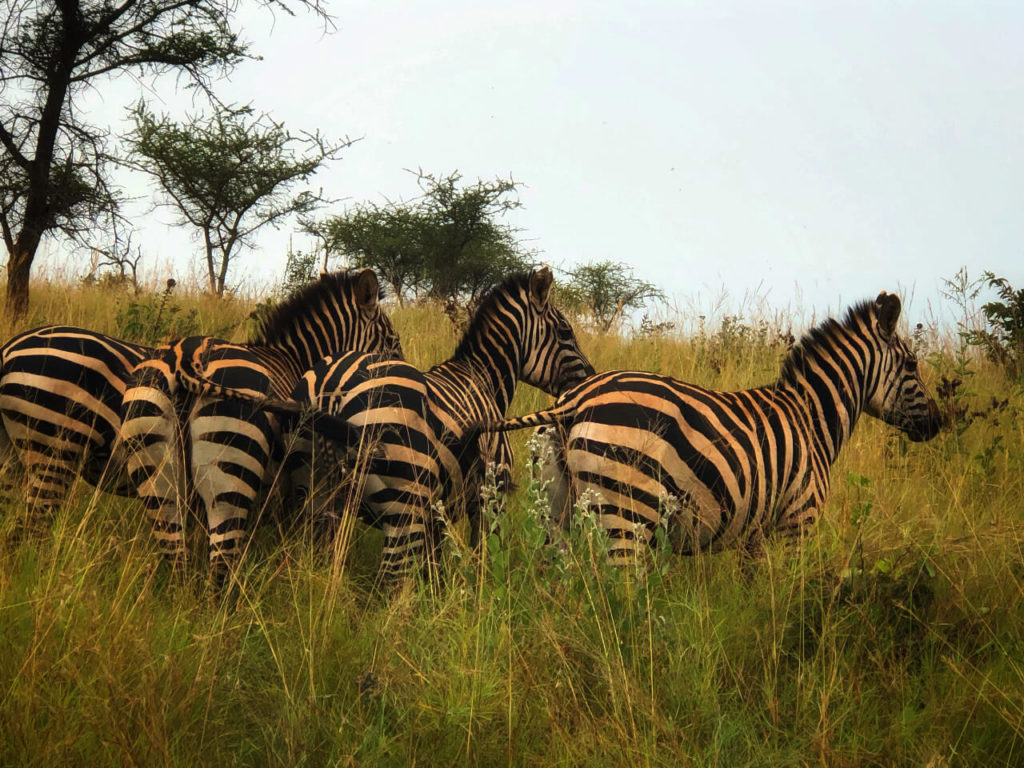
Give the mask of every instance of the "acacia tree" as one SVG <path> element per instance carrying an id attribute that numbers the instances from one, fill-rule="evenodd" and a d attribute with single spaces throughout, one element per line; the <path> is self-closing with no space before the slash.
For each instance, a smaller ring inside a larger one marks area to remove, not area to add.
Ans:
<path id="1" fill-rule="evenodd" d="M 116 217 L 119 199 L 108 178 L 112 157 L 108 149 L 109 130 L 90 124 L 76 107 L 83 92 L 124 71 L 144 79 L 175 71 L 185 85 L 209 90 L 211 78 L 228 71 L 247 56 L 247 47 L 229 25 L 238 0 L 4 0 L 0 21 L 0 230 L 8 254 L 7 309 L 18 318 L 27 311 L 29 274 L 38 247 L 45 233 L 56 231 L 80 242 L 105 218 Z M 326 18 L 319 0 L 298 0 Z M 289 10 L 282 0 L 262 0 L 263 4 Z"/>
<path id="2" fill-rule="evenodd" d="M 157 178 L 167 205 L 175 208 L 183 223 L 194 226 L 203 243 L 210 291 L 221 297 L 224 293 L 229 266 L 243 247 L 251 247 L 253 233 L 268 225 L 277 226 L 292 214 L 309 214 L 325 201 L 320 191 L 303 190 L 294 195 L 290 192 L 296 183 L 308 180 L 321 166 L 351 144 L 348 139 L 332 145 L 317 133 L 295 136 L 264 114 L 255 115 L 251 107 L 223 107 L 208 117 L 194 117 L 181 125 L 165 116 L 157 118 L 142 103 L 135 108 L 135 128 L 127 139 L 136 157 L 131 164 Z M 297 144 L 305 149 L 300 155 L 294 151 Z"/>
<path id="3" fill-rule="evenodd" d="M 431 226 L 427 230 L 424 246 L 426 254 L 431 296 L 453 304 L 461 298 L 467 299 L 470 307 L 477 304 L 487 290 L 510 274 L 529 267 L 528 255 L 519 246 L 514 228 L 497 220 L 521 204 L 516 194 L 519 185 L 513 181 L 499 178 L 489 182 L 480 180 L 471 185 L 459 187 L 462 175 L 456 171 L 443 178 L 419 172 L 417 181 L 424 193 L 420 207 Z"/>
<path id="4" fill-rule="evenodd" d="M 618 322 L 626 311 L 642 307 L 648 300 L 664 298 L 664 294 L 653 284 L 633 276 L 632 268 L 623 263 L 606 260 L 583 265 L 568 273 L 571 279 L 563 289 L 568 298 L 592 317 L 594 322 L 601 331 L 605 332 Z"/>
<path id="5" fill-rule="evenodd" d="M 344 254 L 353 266 L 374 268 L 400 297 L 425 295 L 445 301 L 450 305 L 465 304 L 473 307 L 487 290 L 510 274 L 528 267 L 530 254 L 524 251 L 516 240 L 516 230 L 497 219 L 520 204 L 514 194 L 519 186 L 511 180 L 479 181 L 471 185 L 460 186 L 462 176 L 457 172 L 441 177 L 418 172 L 418 182 L 423 194 L 414 201 L 383 205 L 363 204 L 320 222 L 305 222 L 306 229 L 320 238 L 328 252 Z"/>
<path id="6" fill-rule="evenodd" d="M 352 267 L 373 268 L 381 279 L 402 303 L 408 295 L 418 296 L 427 286 L 427 267 L 424 243 L 428 222 L 418 210 L 402 204 L 382 205 L 366 203 L 355 206 L 343 215 L 330 217 L 321 221 L 305 221 L 303 225 L 305 230 L 319 239 L 325 255 L 340 254 L 345 256 Z"/>

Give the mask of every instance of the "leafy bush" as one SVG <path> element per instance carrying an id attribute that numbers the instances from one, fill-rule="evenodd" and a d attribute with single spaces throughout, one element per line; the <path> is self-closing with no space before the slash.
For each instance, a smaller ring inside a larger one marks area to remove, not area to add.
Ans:
<path id="1" fill-rule="evenodd" d="M 279 285 L 277 292 L 279 296 L 286 297 L 317 279 L 317 267 L 318 255 L 312 251 L 306 253 L 302 251 L 293 251 L 290 247 L 286 255 L 285 273 L 283 282 Z"/>
<path id="2" fill-rule="evenodd" d="M 986 303 L 980 308 L 987 321 L 987 329 L 969 329 L 965 338 L 967 343 L 981 348 L 989 359 L 1006 369 L 1011 376 L 1020 377 L 1024 374 L 1024 289 L 1015 290 L 1006 278 L 998 277 L 991 271 L 986 271 L 978 282 L 990 288 L 996 289 L 999 300 Z"/>
<path id="3" fill-rule="evenodd" d="M 412 202 L 362 203 L 343 214 L 320 221 L 303 221 L 306 231 L 320 239 L 327 254 L 342 254 L 353 267 L 372 268 L 400 301 L 408 297 L 429 297 L 446 303 L 453 320 L 475 307 L 490 288 L 512 274 L 528 269 L 532 255 L 518 242 L 516 229 L 498 219 L 521 205 L 516 196 L 519 183 L 502 178 L 465 185 L 458 171 L 444 177 L 418 172 L 418 182 L 423 194 Z"/>
<path id="4" fill-rule="evenodd" d="M 632 268 L 623 263 L 607 260 L 599 262 L 585 264 L 568 273 L 571 280 L 561 288 L 559 296 L 569 308 L 588 316 L 601 332 L 606 332 L 618 323 L 627 312 L 643 307 L 649 300 L 664 300 L 664 293 L 653 284 L 633 276 Z"/>
<path id="5" fill-rule="evenodd" d="M 118 308 L 115 319 L 116 326 L 120 335 L 128 339 L 144 344 L 155 345 L 168 340 L 188 336 L 198 332 L 198 323 L 197 312 L 194 308 L 186 312 L 170 299 L 176 283 L 175 279 L 168 279 L 164 290 L 159 294 L 149 294 L 136 297 L 126 305 Z"/>

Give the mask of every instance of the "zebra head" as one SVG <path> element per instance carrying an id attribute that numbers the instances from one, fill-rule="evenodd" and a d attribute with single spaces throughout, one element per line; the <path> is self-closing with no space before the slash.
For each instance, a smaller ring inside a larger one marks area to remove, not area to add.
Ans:
<path id="1" fill-rule="evenodd" d="M 917 357 L 895 331 L 901 308 L 899 296 L 882 291 L 873 304 L 870 315 L 873 319 L 872 331 L 877 341 L 877 359 L 878 375 L 873 378 L 873 384 L 865 394 L 865 412 L 899 428 L 913 441 L 924 441 L 935 437 L 943 424 L 935 401 L 927 395 L 918 368 Z"/>
<path id="2" fill-rule="evenodd" d="M 359 326 L 362 332 L 362 342 L 352 345 L 352 349 L 375 351 L 384 356 L 400 360 L 405 360 L 399 337 L 388 315 L 379 307 L 380 289 L 377 276 L 372 269 L 366 269 L 357 275 L 353 283 L 354 297 L 362 322 Z"/>
<path id="3" fill-rule="evenodd" d="M 557 395 L 572 385 L 595 373 L 595 369 L 580 349 L 572 327 L 561 312 L 550 301 L 550 289 L 554 279 L 549 268 L 545 267 L 531 272 L 526 286 L 525 317 L 522 352 L 523 356 L 519 379 L 552 395 Z"/>

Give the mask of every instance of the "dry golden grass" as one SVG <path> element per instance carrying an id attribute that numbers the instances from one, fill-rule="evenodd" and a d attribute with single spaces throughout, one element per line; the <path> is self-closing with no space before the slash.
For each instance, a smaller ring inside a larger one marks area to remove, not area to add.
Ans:
<path id="1" fill-rule="evenodd" d="M 681 558 L 657 551 L 644 575 L 611 571 L 604 565 L 601 537 L 585 519 L 573 528 L 567 549 L 547 542 L 539 491 L 525 469 L 524 436 L 516 436 L 520 490 L 478 554 L 450 542 L 444 589 L 414 583 L 388 597 L 371 589 L 380 537 L 357 524 L 339 552 L 318 552 L 302 530 L 258 529 L 235 591 L 218 595 L 199 574 L 186 584 L 172 583 L 157 561 L 145 517 L 135 502 L 99 494 L 83 485 L 42 538 L 16 538 L 17 498 L 0 508 L 0 765 L 444 765 L 1017 766 L 1024 762 L 1024 393 L 999 370 L 972 357 L 960 404 L 981 415 L 925 444 L 909 444 L 880 423 L 864 419 L 832 473 L 833 494 L 822 520 L 800 545 L 771 544 L 762 559 L 745 565 L 735 553 Z M 755 386 L 773 379 L 785 345 L 740 324 L 689 337 L 624 338 L 579 332 L 596 368 L 649 368 L 715 388 Z M 54 283 L 34 285 L 31 325 L 61 321 L 117 335 L 132 294 Z M 392 311 L 409 361 L 424 368 L 449 356 L 458 335 L 436 307 L 410 307 Z M 241 340 L 252 302 L 174 295 L 181 312 L 196 311 L 195 330 Z M 522 386 L 512 407 L 516 414 L 544 406 L 547 396 Z M 949 351 L 928 357 L 933 383 L 958 366 Z M 0 323 L 4 339 L 16 330 L 5 317 Z"/>

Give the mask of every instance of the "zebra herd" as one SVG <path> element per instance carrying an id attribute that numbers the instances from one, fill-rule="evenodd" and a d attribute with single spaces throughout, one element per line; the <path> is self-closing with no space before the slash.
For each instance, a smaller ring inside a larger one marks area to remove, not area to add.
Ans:
<path id="1" fill-rule="evenodd" d="M 553 508 L 564 524 L 582 503 L 591 506 L 610 536 L 613 562 L 632 562 L 664 523 L 676 550 L 685 553 L 734 545 L 753 547 L 772 531 L 797 531 L 816 520 L 828 496 L 830 468 L 862 413 L 881 418 L 915 440 L 932 439 L 942 426 L 938 408 L 925 392 L 913 353 L 896 332 L 901 300 L 890 293 L 852 307 L 842 321 L 829 320 L 815 327 L 789 352 L 775 384 L 736 392 L 716 392 L 654 373 L 635 371 L 594 372 L 568 321 L 551 302 L 552 272 L 546 268 L 511 277 L 486 295 L 450 359 L 422 372 L 404 361 L 398 336 L 382 307 L 379 283 L 372 270 L 325 275 L 267 314 L 248 344 L 196 336 L 149 348 L 75 327 L 48 326 L 19 334 L 0 347 L 0 468 L 9 487 L 20 472 L 25 524 L 38 526 L 61 504 L 77 476 L 108 492 L 138 496 L 151 519 L 162 552 L 179 570 L 187 564 L 186 513 L 192 505 L 204 508 L 211 574 L 222 581 L 238 562 L 260 494 L 273 487 L 289 498 L 288 509 L 310 510 L 321 478 L 332 478 L 343 510 L 350 510 L 385 534 L 380 573 L 391 582 L 408 573 L 414 562 L 435 567 L 444 525 L 466 516 L 473 535 L 478 531 L 482 486 L 488 465 L 495 465 L 499 492 L 511 487 L 509 430 L 538 426 L 554 450 L 548 468 Z M 557 397 L 550 408 L 514 419 L 506 414 L 520 380 Z"/>

